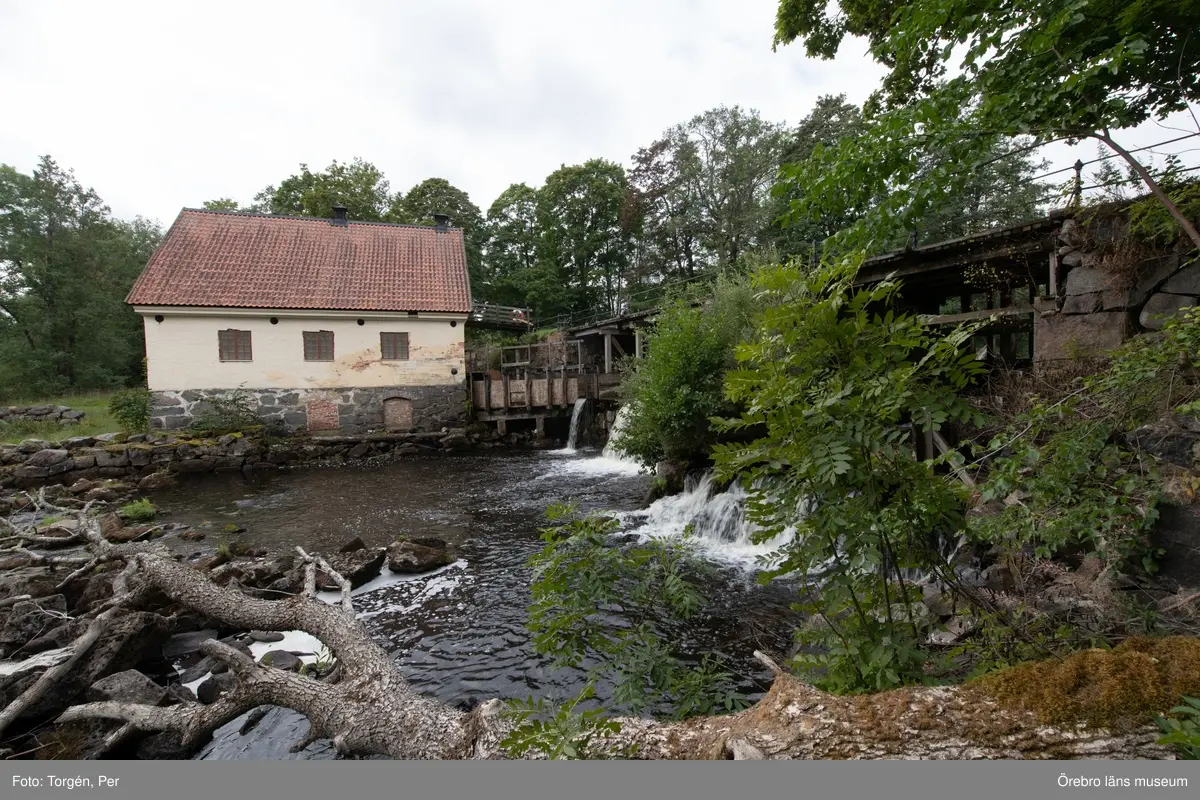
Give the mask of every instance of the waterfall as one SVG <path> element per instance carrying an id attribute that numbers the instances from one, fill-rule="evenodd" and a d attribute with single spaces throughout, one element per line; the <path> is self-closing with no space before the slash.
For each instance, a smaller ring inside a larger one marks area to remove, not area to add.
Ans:
<path id="1" fill-rule="evenodd" d="M 792 533 L 788 530 L 768 542 L 756 544 L 750 538 L 757 528 L 745 518 L 746 491 L 737 483 L 722 492 L 714 491 L 711 476 L 707 474 L 697 480 L 689 479 L 683 493 L 659 499 L 643 512 L 630 512 L 620 515 L 625 521 L 632 523 L 631 531 L 650 538 L 662 538 L 690 534 L 694 542 L 716 559 L 752 565 L 760 557 L 768 554 L 791 539 Z"/>
<path id="2" fill-rule="evenodd" d="M 579 423 L 581 419 L 583 411 L 587 403 L 587 398 L 578 398 L 575 402 L 572 415 L 570 422 L 569 433 L 566 450 L 572 452 L 576 450 L 579 430 Z"/>
<path id="3" fill-rule="evenodd" d="M 637 463 L 616 449 L 615 445 L 621 438 L 628 423 L 629 411 L 630 406 L 620 406 L 609 432 L 608 438 L 602 452 L 602 457 L 613 461 Z"/>

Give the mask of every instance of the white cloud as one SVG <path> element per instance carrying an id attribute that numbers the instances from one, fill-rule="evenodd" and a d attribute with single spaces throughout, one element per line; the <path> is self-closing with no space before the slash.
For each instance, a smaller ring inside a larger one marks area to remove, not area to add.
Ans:
<path id="1" fill-rule="evenodd" d="M 623 162 L 670 126 L 721 103 L 757 108 L 768 118 L 796 122 L 822 93 L 845 92 L 856 102 L 867 97 L 881 70 L 854 51 L 830 63 L 806 59 L 800 46 L 771 51 L 775 0 L 666 0 L 649 3 L 627 0 L 591 4 L 520 1 L 447 0 L 437 3 L 327 2 L 167 4 L 130 2 L 6 4 L 0 15 L 6 45 L 0 53 L 0 101 L 10 121 L 0 131 L 0 161 L 28 170 L 47 152 L 102 194 L 120 216 L 144 214 L 168 223 L 180 208 L 225 195 L 247 202 L 257 190 L 294 172 L 301 161 L 317 168 L 358 155 L 377 164 L 399 190 L 433 175 L 462 186 L 484 210 L 510 182 L 538 183 L 559 165 L 599 156 Z"/>
<path id="2" fill-rule="evenodd" d="M 483 209 L 511 182 L 538 183 L 557 166 L 599 156 L 623 162 L 673 124 L 721 103 L 759 109 L 769 119 L 796 123 L 820 94 L 843 92 L 859 103 L 874 89 L 883 71 L 865 57 L 862 42 L 848 42 L 836 62 L 807 59 L 800 45 L 770 51 L 776 0 L 614 0 L 591 4 L 527 0 L 446 0 L 426 4 L 379 1 L 195 3 L 129 2 L 85 3 L 48 0 L 0 7 L 0 105 L 8 118 L 0 133 L 0 161 L 29 170 L 40 154 L 49 153 L 99 192 L 120 216 L 147 215 L 168 224 L 180 208 L 225 195 L 247 203 L 256 191 L 293 173 L 302 161 L 315 168 L 359 155 L 380 167 L 398 190 L 438 175 L 465 189 Z M 1147 126 L 1129 136 L 1132 147 L 1171 137 L 1169 132 Z M 1073 162 L 1077 154 L 1059 146 L 1048 151 L 1058 167 Z M 1086 145 L 1082 158 L 1094 157 L 1094 147 Z"/>

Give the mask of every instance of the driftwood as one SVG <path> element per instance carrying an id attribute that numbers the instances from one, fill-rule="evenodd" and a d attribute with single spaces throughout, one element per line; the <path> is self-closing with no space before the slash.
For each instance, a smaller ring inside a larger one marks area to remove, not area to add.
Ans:
<path id="1" fill-rule="evenodd" d="M 500 743 L 512 726 L 498 698 L 465 712 L 420 695 L 407 683 L 392 658 L 376 644 L 354 616 L 349 583 L 320 557 L 299 551 L 306 570 L 305 593 L 281 600 L 255 600 L 235 589 L 217 586 L 203 573 L 174 559 L 168 551 L 153 544 L 110 544 L 101 537 L 97 523 L 80 515 L 80 528 L 97 560 L 126 562 L 119 590 L 75 644 L 75 658 L 90 646 L 89 635 L 137 592 L 155 588 L 173 601 L 226 624 L 248 630 L 302 630 L 321 640 L 339 659 L 335 676 L 323 680 L 258 663 L 227 644 L 211 640 L 200 646 L 203 653 L 226 664 L 237 679 L 236 685 L 210 705 L 190 703 L 167 707 L 111 702 L 90 703 L 71 707 L 58 718 L 59 723 L 102 718 L 126 723 L 116 733 L 123 738 L 134 731 L 174 731 L 186 745 L 202 745 L 216 728 L 261 706 L 284 706 L 307 716 L 311 731 L 297 750 L 318 739 L 331 739 L 339 753 L 410 759 L 505 759 Z M 619 732 L 593 743 L 598 755 L 632 755 L 648 759 L 863 758 L 953 759 L 976 758 L 1171 758 L 1152 725 L 1126 733 L 1087 727 L 1056 727 L 1039 724 L 1031 714 L 1006 708 L 970 687 L 918 687 L 853 698 L 830 696 L 788 675 L 765 655 L 755 654 L 776 673 L 771 690 L 757 705 L 737 714 L 672 722 L 622 717 Z M 317 568 L 326 573 L 342 587 L 341 603 L 328 604 L 315 597 Z M 52 681 L 61 665 L 47 671 L 27 694 Z M 3 718 L 15 718 L 11 705 Z"/>

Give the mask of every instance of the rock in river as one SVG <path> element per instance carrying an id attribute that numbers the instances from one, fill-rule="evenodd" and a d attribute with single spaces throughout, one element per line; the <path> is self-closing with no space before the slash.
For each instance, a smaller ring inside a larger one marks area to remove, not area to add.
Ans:
<path id="1" fill-rule="evenodd" d="M 425 539 L 426 544 L 411 540 L 404 540 L 393 543 L 387 550 L 388 566 L 391 571 L 398 573 L 419 573 L 429 571 L 441 566 L 453 563 L 455 559 L 445 547 L 429 546 L 433 542 L 429 539 Z"/>

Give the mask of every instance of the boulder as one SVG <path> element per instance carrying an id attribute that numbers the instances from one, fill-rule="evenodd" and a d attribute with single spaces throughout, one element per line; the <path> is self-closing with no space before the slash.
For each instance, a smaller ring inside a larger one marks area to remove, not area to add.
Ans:
<path id="1" fill-rule="evenodd" d="M 110 701 L 128 703 L 135 703 L 155 706 L 161 704 L 168 696 L 167 690 L 137 670 L 129 669 L 108 676 L 92 684 L 85 695 L 88 702 L 97 702 Z"/>
<path id="2" fill-rule="evenodd" d="M 1090 314 L 1103 310 L 1105 293 L 1095 292 L 1092 293 L 1069 295 L 1065 299 L 1062 310 L 1062 314 Z"/>
<path id="3" fill-rule="evenodd" d="M 1072 358 L 1081 355 L 1099 355 L 1119 347 L 1129 335 L 1129 320 L 1126 312 L 1100 312 L 1080 315 L 1054 314 L 1040 317 L 1035 321 L 1035 361 L 1041 363 Z"/>
<path id="4" fill-rule="evenodd" d="M 267 665 L 282 670 L 299 672 L 303 665 L 302 661 L 296 654 L 283 650 L 273 650 L 267 652 L 259 659 L 259 663 Z"/>
<path id="5" fill-rule="evenodd" d="M 347 457 L 357 459 L 367 456 L 371 451 L 371 445 L 367 442 L 360 442 L 350 449 L 347 454 Z"/>
<path id="6" fill-rule="evenodd" d="M 186 760 L 192 755 L 192 748 L 184 745 L 180 734 L 173 732 L 162 732 L 150 736 L 140 742 L 136 752 L 138 760 Z"/>
<path id="7" fill-rule="evenodd" d="M 74 494 L 83 494 L 95 488 L 95 484 L 91 481 L 84 479 L 78 480 L 70 486 L 70 491 Z"/>
<path id="8" fill-rule="evenodd" d="M 89 687 L 103 676 L 135 667 L 160 642 L 170 623 L 165 617 L 148 612 L 131 612 L 113 620 L 106 634 L 63 675 L 49 692 L 25 711 L 21 719 L 38 719 L 60 712 L 80 699 Z M 38 674 L 22 674 L 19 679 L 0 684 L 0 707 L 8 705 L 37 679 Z"/>
<path id="9" fill-rule="evenodd" d="M 285 638 L 282 633 L 275 631 L 250 631 L 248 635 L 251 640 L 263 643 L 272 643 L 281 641 Z"/>
<path id="10" fill-rule="evenodd" d="M 454 562 L 454 558 L 445 548 L 429 547 L 407 539 L 393 543 L 387 550 L 388 569 L 396 573 L 419 573 L 429 571 Z"/>
<path id="11" fill-rule="evenodd" d="M 218 631 L 212 628 L 184 633 L 175 634 L 164 642 L 162 648 L 162 655 L 164 659 L 169 660 L 193 653 L 198 652 L 201 644 L 205 641 L 218 638 Z"/>
<path id="12" fill-rule="evenodd" d="M 664 483 L 665 494 L 676 494 L 683 491 L 688 466 L 686 462 L 674 460 L 667 460 L 656 463 L 656 474 Z"/>
<path id="13" fill-rule="evenodd" d="M 82 498 L 89 502 L 97 502 L 110 503 L 118 501 L 121 497 L 120 493 L 109 487 L 97 487 L 87 491 Z"/>
<path id="14" fill-rule="evenodd" d="M 1173 294 L 1186 295 L 1200 295 L 1200 262 L 1188 266 L 1171 276 L 1162 287 L 1162 291 Z"/>
<path id="15" fill-rule="evenodd" d="M 17 447 L 18 452 L 30 454 L 40 451 L 49 447 L 49 442 L 37 439 L 29 439 L 21 442 Z"/>
<path id="16" fill-rule="evenodd" d="M 35 601 L 24 601 L 16 604 L 9 610 L 7 619 L 0 631 L 0 645 L 9 653 L 33 639 L 47 633 L 61 625 L 63 618 L 68 608 L 66 598 L 60 594 L 40 598 Z"/>
<path id="17" fill-rule="evenodd" d="M 123 529 L 123 524 L 118 514 L 114 512 L 104 514 L 100 517 L 99 522 L 102 536 L 108 540 L 113 541 L 121 536 Z"/>
<path id="18" fill-rule="evenodd" d="M 1160 292 L 1151 296 L 1143 308 L 1139 318 L 1139 323 L 1144 327 L 1151 330 L 1160 330 L 1167 320 L 1177 314 L 1181 309 L 1197 305 L 1197 296 L 1169 294 Z"/>
<path id="19" fill-rule="evenodd" d="M 367 549 L 367 546 L 361 537 L 356 536 L 341 547 L 338 552 L 341 553 L 349 553 Z"/>
<path id="20" fill-rule="evenodd" d="M 166 472 L 154 472 L 142 478 L 138 484 L 138 489 L 142 491 L 153 491 L 167 488 L 176 485 L 177 481 L 173 476 Z"/>
<path id="21" fill-rule="evenodd" d="M 358 588 L 376 577 L 380 573 L 388 553 L 382 549 L 368 549 L 345 553 L 334 554 L 327 559 L 331 567 L 349 581 L 353 588 Z M 335 590 L 341 587 L 323 571 L 318 570 L 317 579 L 318 588 L 325 590 Z"/>
<path id="22" fill-rule="evenodd" d="M 196 691 L 196 695 L 200 703 L 209 705 L 213 703 L 236 685 L 236 678 L 232 673 L 224 672 L 219 674 L 215 674 L 200 684 Z"/>

